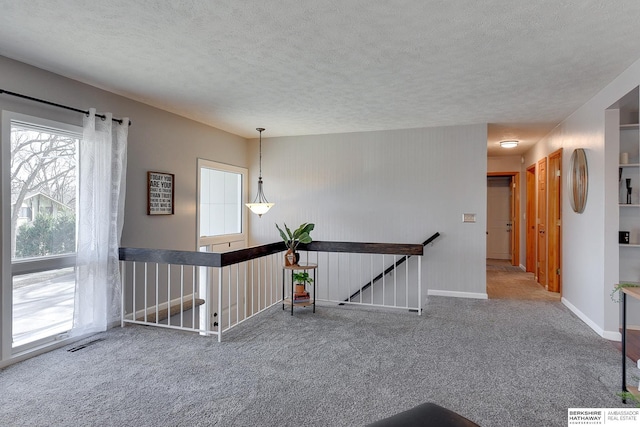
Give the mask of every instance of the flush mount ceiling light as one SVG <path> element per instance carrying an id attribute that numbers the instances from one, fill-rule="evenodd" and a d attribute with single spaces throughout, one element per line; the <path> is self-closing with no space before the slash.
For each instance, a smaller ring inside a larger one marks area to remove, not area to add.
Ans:
<path id="1" fill-rule="evenodd" d="M 262 157 L 261 150 L 261 144 L 262 146 L 261 138 L 262 132 L 266 129 L 262 128 L 256 128 L 256 130 L 260 132 L 260 147 L 259 151 L 260 155 L 259 160 L 259 170 L 258 191 L 256 197 L 252 203 L 247 203 L 246 205 L 252 212 L 256 214 L 260 217 L 268 211 L 272 207 L 276 204 L 274 203 L 269 203 L 265 196 L 264 197 L 263 188 L 261 161 Z"/>
<path id="2" fill-rule="evenodd" d="M 500 142 L 500 146 L 503 148 L 514 148 L 518 145 L 518 141 L 516 140 L 506 140 Z"/>

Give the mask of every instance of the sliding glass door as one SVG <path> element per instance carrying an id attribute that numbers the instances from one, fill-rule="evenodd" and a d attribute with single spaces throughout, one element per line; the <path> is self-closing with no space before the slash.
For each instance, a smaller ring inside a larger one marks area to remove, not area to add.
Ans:
<path id="1" fill-rule="evenodd" d="M 3 271 L 2 284 L 3 357 L 7 354 L 8 339 L 6 335 L 10 333 L 12 354 L 64 337 L 72 329 L 75 286 L 75 274 L 78 146 L 82 131 L 78 127 L 3 111 L 2 131 L 2 255 L 3 267 L 8 266 L 9 272 Z M 10 330 L 4 322 L 10 322 Z"/>

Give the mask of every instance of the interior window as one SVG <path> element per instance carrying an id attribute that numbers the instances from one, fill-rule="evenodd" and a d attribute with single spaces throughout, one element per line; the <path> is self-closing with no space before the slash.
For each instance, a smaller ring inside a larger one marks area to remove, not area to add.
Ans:
<path id="1" fill-rule="evenodd" d="M 246 190 L 246 179 L 247 169 L 202 159 L 198 159 L 198 245 L 201 246 L 242 241 L 246 241 L 246 214 L 243 208 Z"/>

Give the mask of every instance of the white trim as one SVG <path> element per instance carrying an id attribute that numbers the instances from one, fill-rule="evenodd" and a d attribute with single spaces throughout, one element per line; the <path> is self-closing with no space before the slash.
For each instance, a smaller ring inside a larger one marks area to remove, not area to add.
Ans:
<path id="1" fill-rule="evenodd" d="M 15 115 L 7 111 L 2 111 L 0 143 L 0 157 L 1 161 L 0 168 L 0 206 L 5 207 L 0 213 L 0 293 L 0 365 L 1 368 L 3 361 L 11 359 L 12 347 L 12 287 L 11 264 L 11 242 L 10 209 L 11 204 L 10 171 L 10 147 L 11 119 Z"/>
<path id="2" fill-rule="evenodd" d="M 621 333 L 617 331 L 605 331 L 594 322 L 566 299 L 567 298 L 562 297 L 561 302 L 581 320 L 585 323 L 599 335 L 604 338 L 608 340 L 615 341 L 621 341 Z"/>
<path id="3" fill-rule="evenodd" d="M 94 332 L 76 337 L 68 337 L 61 339 L 48 342 L 39 346 L 30 348 L 28 349 L 14 354 L 9 358 L 5 360 L 0 360 L 0 370 L 8 366 L 48 352 L 68 345 L 87 338 L 95 334 Z"/>
<path id="4" fill-rule="evenodd" d="M 213 161 L 201 158 L 197 158 L 197 172 L 196 181 L 197 185 L 196 194 L 196 239 L 197 245 L 196 250 L 203 246 L 229 243 L 229 244 L 240 241 L 246 247 L 248 239 L 248 215 L 244 207 L 247 201 L 248 179 L 248 169 L 241 167 Z M 242 178 L 241 186 L 242 190 L 240 205 L 241 215 L 241 233 L 215 236 L 200 237 L 200 214 L 201 172 L 202 167 L 227 172 L 240 174 Z"/>
<path id="5" fill-rule="evenodd" d="M 0 264 L 1 268 L 0 287 L 0 367 L 40 354 L 72 341 L 65 339 L 55 341 L 46 344 L 38 345 L 32 349 L 21 351 L 21 347 L 14 350 L 12 340 L 12 274 L 14 270 L 12 263 L 10 250 L 11 246 L 10 209 L 11 204 L 10 169 L 11 122 L 17 122 L 27 125 L 34 125 L 49 129 L 55 132 L 75 135 L 80 139 L 82 135 L 82 127 L 58 121 L 2 110 L 1 119 L 0 149 L 2 162 L 0 166 L 0 205 L 4 207 L 0 213 Z M 43 265 L 49 263 L 64 263 L 68 255 L 60 257 L 51 257 L 41 260 L 24 260 L 16 263 L 15 272 L 20 274 L 30 271 L 42 271 Z"/>
<path id="6" fill-rule="evenodd" d="M 604 332 L 601 336 L 606 339 L 611 341 L 615 341 L 620 342 L 621 340 L 621 334 L 620 332 L 612 331 L 604 331 Z"/>
<path id="7" fill-rule="evenodd" d="M 58 121 L 50 120 L 39 117 L 3 110 L 3 123 L 5 117 L 8 122 L 15 121 L 27 125 L 35 125 L 40 126 L 46 129 L 50 129 L 69 135 L 75 135 L 75 137 L 81 138 L 83 131 L 81 126 L 66 123 Z"/>
<path id="8" fill-rule="evenodd" d="M 15 260 L 12 262 L 11 275 L 15 276 L 66 268 L 76 266 L 76 253 L 48 256 Z"/>
<path id="9" fill-rule="evenodd" d="M 441 296 L 461 298 L 482 299 L 488 299 L 488 293 L 482 293 L 462 292 L 458 291 L 436 290 L 428 290 L 427 293 L 428 296 Z"/>

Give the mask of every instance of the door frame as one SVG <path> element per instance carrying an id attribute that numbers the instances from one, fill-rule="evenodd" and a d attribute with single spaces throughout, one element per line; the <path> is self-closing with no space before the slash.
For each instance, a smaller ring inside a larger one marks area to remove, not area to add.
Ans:
<path id="1" fill-rule="evenodd" d="M 536 252 L 537 248 L 536 229 L 536 182 L 537 178 L 536 173 L 536 165 L 535 163 L 526 168 L 526 212 L 525 216 L 526 220 L 526 230 L 525 234 L 526 244 L 526 264 L 525 268 L 526 272 L 530 272 L 536 275 Z"/>
<path id="2" fill-rule="evenodd" d="M 511 259 L 511 264 L 514 266 L 520 266 L 520 172 L 488 172 L 486 177 L 493 177 L 498 176 L 511 177 L 512 181 L 512 189 L 511 204 L 513 207 L 512 230 L 512 246 L 511 250 L 512 254 Z"/>
<path id="3" fill-rule="evenodd" d="M 547 195 L 548 199 L 547 210 L 547 275 L 548 291 L 561 293 L 562 286 L 561 273 L 562 243 L 562 166 L 562 159 L 563 149 L 561 148 L 548 155 L 548 164 Z"/>
<path id="4" fill-rule="evenodd" d="M 536 191 L 537 195 L 536 212 L 536 227 L 537 235 L 536 239 L 539 244 L 540 240 L 540 235 L 544 235 L 544 243 L 545 247 L 543 249 L 538 243 L 536 254 L 536 270 L 535 274 L 536 280 L 543 287 L 548 290 L 548 241 L 547 233 L 548 223 L 548 161 L 546 156 L 540 159 L 536 162 L 537 170 L 537 187 Z M 545 266 L 541 266 L 541 260 L 543 254 Z M 544 186 L 541 186 L 541 179 L 544 178 L 543 182 Z M 544 173 L 541 172 L 544 166 Z"/>

